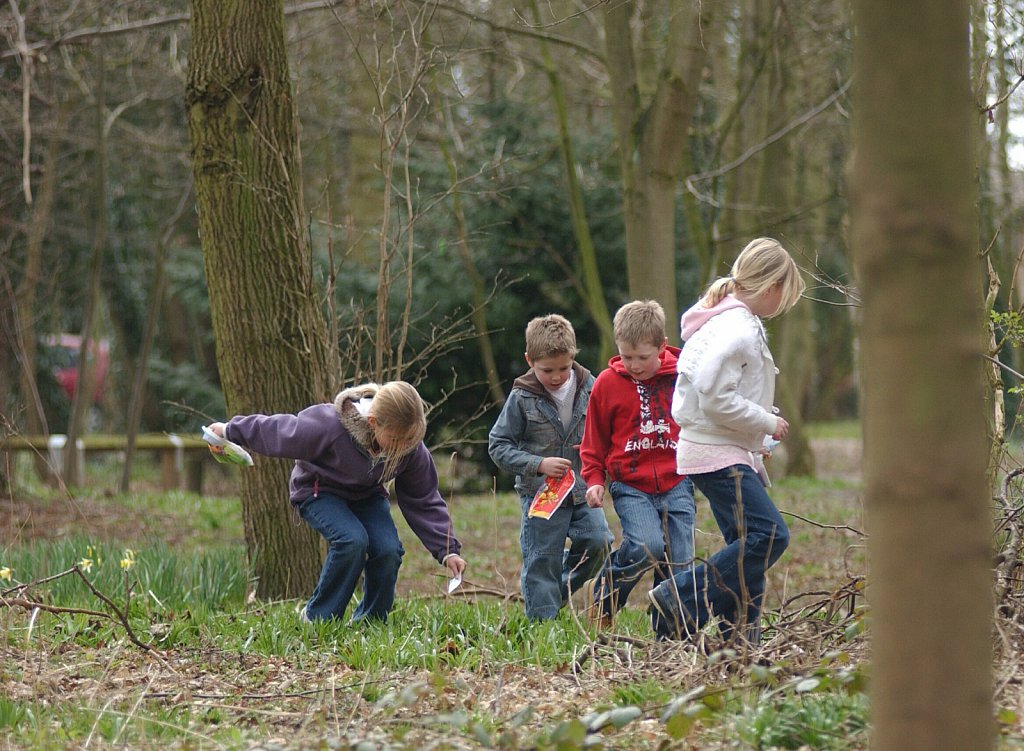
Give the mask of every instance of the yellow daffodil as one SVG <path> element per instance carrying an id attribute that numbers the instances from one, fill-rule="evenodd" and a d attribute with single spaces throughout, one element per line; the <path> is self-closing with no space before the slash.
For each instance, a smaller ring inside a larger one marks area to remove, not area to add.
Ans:
<path id="1" fill-rule="evenodd" d="M 94 564 L 93 560 L 90 558 L 84 558 L 79 561 L 78 566 L 87 573 L 90 572 Z"/>
<path id="2" fill-rule="evenodd" d="M 0 568 L 0 580 L 8 581 L 12 581 L 12 569 L 7 566 Z"/>
<path id="3" fill-rule="evenodd" d="M 135 555 L 135 551 L 129 549 L 125 549 L 124 554 L 124 558 L 121 559 L 120 564 L 121 568 L 127 571 L 131 569 L 136 564 Z"/>

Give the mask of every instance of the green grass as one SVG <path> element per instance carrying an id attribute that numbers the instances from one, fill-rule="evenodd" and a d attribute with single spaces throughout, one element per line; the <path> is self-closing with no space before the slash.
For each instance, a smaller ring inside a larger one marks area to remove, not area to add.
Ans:
<path id="1" fill-rule="evenodd" d="M 405 751 L 431 746 L 560 749 L 606 748 L 654 749 L 679 738 L 714 738 L 734 719 L 744 734 L 767 733 L 767 720 L 743 716 L 744 678 L 725 678 L 721 689 L 734 699 L 702 706 L 701 723 L 682 726 L 661 716 L 686 680 L 673 666 L 686 662 L 657 656 L 645 610 L 630 606 L 623 611 L 610 638 L 600 638 L 565 610 L 552 622 L 526 620 L 520 603 L 492 597 L 456 600 L 435 594 L 433 579 L 418 579 L 403 567 L 407 591 L 386 623 L 301 623 L 294 601 L 264 603 L 249 600 L 244 551 L 237 545 L 179 553 L 156 541 L 133 550 L 131 568 L 123 569 L 126 543 L 73 537 L 7 545 L 0 565 L 13 569 L 15 583 L 56 575 L 90 558 L 89 582 L 122 609 L 129 583 L 133 594 L 128 612 L 132 633 L 155 650 L 149 653 L 131 644 L 119 621 L 80 613 L 32 613 L 16 608 L 0 609 L 0 646 L 13 657 L 0 671 L 3 684 L 11 689 L 0 704 L 0 747 L 33 749 L 68 748 L 247 748 L 274 740 L 282 748 L 390 748 Z M 111 612 L 79 577 L 67 574 L 20 593 L 46 605 Z M 494 539 L 494 520 L 514 511 L 516 499 L 494 496 L 463 500 L 463 524 L 483 523 L 488 529 L 467 536 Z M 497 571 L 518 549 L 513 535 L 490 566 Z M 173 508 L 165 498 L 158 507 Z"/>
<path id="2" fill-rule="evenodd" d="M 396 521 L 406 549 L 395 610 L 386 623 L 301 623 L 293 601 L 267 602 L 253 600 L 235 484 L 223 482 L 223 496 L 157 492 L 143 476 L 133 494 L 112 493 L 117 466 L 108 466 L 101 489 L 66 495 L 35 484 L 11 506 L 9 532 L 0 542 L 0 569 L 10 568 L 13 581 L 0 581 L 0 590 L 10 594 L 14 585 L 57 575 L 89 558 L 88 580 L 121 610 L 127 602 L 130 629 L 151 651 L 133 645 L 120 621 L 102 616 L 0 607 L 0 749 L 229 749 L 482 748 L 509 749 L 730 749 L 809 748 L 842 751 L 867 748 L 867 702 L 860 667 L 864 637 L 838 627 L 828 659 L 806 646 L 774 653 L 766 665 L 743 663 L 735 653 L 698 654 L 692 647 L 654 642 L 640 584 L 611 632 L 599 635 L 564 610 L 554 622 L 530 622 L 518 600 L 520 502 L 510 493 L 467 494 L 444 489 L 468 561 L 465 594 L 446 598 L 444 569 L 431 559 L 396 512 Z M 766 614 L 773 621 L 781 604 L 798 593 L 825 592 L 867 569 L 862 540 L 854 530 L 863 528 L 859 481 L 847 471 L 838 477 L 778 479 L 771 493 L 793 530 L 793 544 L 771 573 Z M 48 606 L 112 613 L 79 577 L 68 574 L 15 594 Z M 698 550 L 708 556 L 722 543 L 705 501 L 698 500 Z M 856 425 L 814 427 L 815 436 L 856 437 Z M 1005 723 L 1001 748 L 1021 748 L 1013 721 Z M 828 633 L 819 610 L 805 624 L 815 633 Z M 609 523 L 617 534 L 618 520 L 609 508 Z"/>
<path id="3" fill-rule="evenodd" d="M 833 693 L 789 696 L 774 702 L 758 702 L 738 715 L 732 724 L 735 733 L 745 746 L 752 749 L 794 749 L 809 748 L 818 751 L 843 751 L 862 747 L 868 724 L 868 704 L 864 694 L 857 693 L 850 695 Z"/>
<path id="4" fill-rule="evenodd" d="M 155 606 L 162 608 L 219 610 L 240 605 L 245 598 L 249 578 L 244 547 L 235 545 L 208 551 L 200 556 L 172 551 L 161 542 L 154 542 L 145 547 L 131 548 L 116 542 L 103 542 L 84 537 L 72 537 L 55 541 L 34 541 L 22 546 L 12 546 L 3 550 L 0 565 L 10 569 L 14 582 L 27 583 L 40 578 L 54 576 L 78 566 L 95 587 L 115 600 L 124 600 L 127 584 L 133 584 L 135 604 L 150 610 Z M 49 597 L 65 606 L 82 608 L 96 604 L 96 597 L 79 576 L 67 575 L 47 583 L 43 589 Z M 130 555 L 132 568 L 125 570 Z"/>

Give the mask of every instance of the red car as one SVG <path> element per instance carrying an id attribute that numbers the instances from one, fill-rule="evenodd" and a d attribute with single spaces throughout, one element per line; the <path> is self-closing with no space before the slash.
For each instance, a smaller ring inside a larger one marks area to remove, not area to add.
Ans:
<path id="1" fill-rule="evenodd" d="M 81 344 L 81 337 L 77 335 L 63 334 L 50 336 L 45 339 L 46 345 L 58 351 L 58 364 L 54 369 L 54 376 L 69 399 L 73 399 L 78 387 L 78 363 Z M 98 403 L 102 397 L 105 378 L 109 364 L 109 343 L 105 340 L 93 340 L 89 343 L 94 382 L 93 403 Z"/>

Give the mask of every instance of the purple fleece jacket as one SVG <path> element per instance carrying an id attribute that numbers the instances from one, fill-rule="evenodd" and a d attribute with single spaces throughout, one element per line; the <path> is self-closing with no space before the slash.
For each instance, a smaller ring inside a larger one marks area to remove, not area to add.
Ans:
<path id="1" fill-rule="evenodd" d="M 375 462 L 345 426 L 334 404 L 319 404 L 307 408 L 295 415 L 289 414 L 236 416 L 226 424 L 225 434 L 228 439 L 263 455 L 296 460 L 289 482 L 291 503 L 296 506 L 321 493 L 330 493 L 355 502 L 388 492 L 382 480 L 383 462 Z M 436 467 L 426 446 L 422 443 L 400 458 L 395 473 L 395 493 L 399 507 L 408 524 L 431 555 L 440 562 L 449 553 L 460 553 L 461 545 L 453 531 L 449 510 L 439 492 Z M 349 421 L 358 417 L 350 414 Z"/>

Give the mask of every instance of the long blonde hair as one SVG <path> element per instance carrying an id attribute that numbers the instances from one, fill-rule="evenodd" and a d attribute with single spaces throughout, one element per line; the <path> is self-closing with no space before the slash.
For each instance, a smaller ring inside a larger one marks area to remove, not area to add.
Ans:
<path id="1" fill-rule="evenodd" d="M 379 427 L 385 429 L 402 438 L 405 445 L 402 450 L 382 452 L 381 457 L 384 463 L 384 480 L 392 477 L 399 459 L 418 445 L 424 438 L 427 426 L 425 404 L 413 385 L 403 381 L 392 381 L 381 385 L 372 400 L 368 412 L 374 416 Z"/>
<path id="2" fill-rule="evenodd" d="M 805 288 L 805 283 L 794 260 L 780 243 L 772 238 L 762 237 L 751 241 L 741 252 L 733 264 L 730 276 L 718 279 L 709 286 L 703 297 L 704 307 L 709 308 L 719 303 L 726 295 L 738 292 L 754 297 L 766 291 L 776 284 L 782 284 L 782 295 L 779 307 L 769 318 L 780 315 L 793 307 L 799 299 Z"/>

